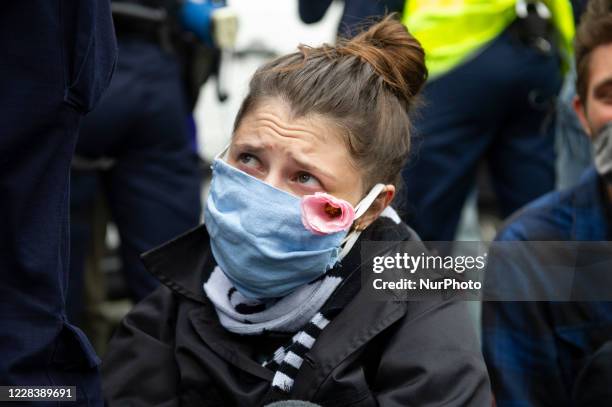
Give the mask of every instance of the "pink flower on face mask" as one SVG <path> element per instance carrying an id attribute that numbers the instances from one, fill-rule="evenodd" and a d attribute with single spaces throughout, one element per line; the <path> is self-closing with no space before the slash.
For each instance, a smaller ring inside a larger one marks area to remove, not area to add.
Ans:
<path id="1" fill-rule="evenodd" d="M 317 192 L 313 195 L 309 195 L 303 196 L 301 202 L 302 218 L 302 222 L 305 228 L 315 234 L 320 235 L 324 235 L 346 230 L 352 225 L 355 217 L 355 211 L 351 204 L 346 201 L 334 197 L 326 193 L 321 192 Z"/>

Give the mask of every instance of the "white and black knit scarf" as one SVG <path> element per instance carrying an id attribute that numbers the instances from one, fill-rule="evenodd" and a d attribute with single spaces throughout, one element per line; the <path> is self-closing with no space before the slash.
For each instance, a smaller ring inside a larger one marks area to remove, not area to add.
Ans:
<path id="1" fill-rule="evenodd" d="M 260 302 L 247 299 L 237 290 L 219 267 L 217 265 L 204 285 L 204 291 L 214 305 L 221 324 L 226 329 L 231 332 L 243 335 L 258 335 L 268 332 L 280 332 L 289 333 L 296 332 L 310 321 L 315 316 L 342 281 L 342 277 L 332 270 L 320 278 L 299 288 L 290 294 L 277 300 L 265 302 Z"/>
<path id="2" fill-rule="evenodd" d="M 351 298 L 351 294 L 338 297 L 339 286 L 345 288 L 347 280 L 346 272 L 349 268 L 338 265 L 320 278 L 284 297 L 271 303 L 260 303 L 248 300 L 235 289 L 220 268 L 216 267 L 204 285 L 204 291 L 214 305 L 222 326 L 231 332 L 243 335 L 260 335 L 269 332 L 296 332 L 288 343 L 278 348 L 270 358 L 261 365 L 275 372 L 271 389 L 266 402 L 270 402 L 285 399 L 291 391 L 294 381 L 307 353 L 313 346 L 320 334 L 335 315 L 341 311 Z M 352 291 L 359 291 L 357 287 Z"/>

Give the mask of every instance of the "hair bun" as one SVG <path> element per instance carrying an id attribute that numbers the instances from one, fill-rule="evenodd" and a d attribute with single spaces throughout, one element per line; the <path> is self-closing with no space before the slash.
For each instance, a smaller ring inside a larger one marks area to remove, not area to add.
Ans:
<path id="1" fill-rule="evenodd" d="M 395 19 L 394 15 L 389 15 L 379 22 L 373 25 L 350 40 L 341 40 L 335 50 L 340 54 L 348 54 L 358 57 L 363 61 L 367 62 L 389 87 L 410 104 L 414 96 L 420 91 L 426 80 L 428 75 L 425 63 L 425 52 L 418 40 L 410 34 L 404 25 Z"/>

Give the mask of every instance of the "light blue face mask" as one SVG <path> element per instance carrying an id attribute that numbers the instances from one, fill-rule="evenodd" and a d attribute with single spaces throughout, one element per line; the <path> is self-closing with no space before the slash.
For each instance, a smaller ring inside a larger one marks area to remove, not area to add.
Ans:
<path id="1" fill-rule="evenodd" d="M 240 293 L 249 299 L 261 299 L 283 297 L 297 288 L 314 280 L 333 267 L 339 260 L 341 245 L 345 243 L 342 254 L 348 252 L 359 234 L 352 231 L 348 238 L 346 231 L 325 235 L 315 235 L 302 224 L 300 198 L 270 185 L 237 169 L 217 157 L 212 166 L 213 176 L 205 212 L 205 224 L 210 236 L 211 248 L 215 261 Z M 356 217 L 361 216 L 385 186 L 378 184 L 356 208 Z"/>

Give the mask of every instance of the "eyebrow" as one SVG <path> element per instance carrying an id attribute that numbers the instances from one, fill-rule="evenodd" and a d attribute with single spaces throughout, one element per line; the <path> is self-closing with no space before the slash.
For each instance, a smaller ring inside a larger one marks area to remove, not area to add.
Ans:
<path id="1" fill-rule="evenodd" d="M 289 158 L 300 167 L 307 171 L 316 173 L 321 175 L 331 181 L 336 181 L 337 177 L 332 174 L 324 169 L 313 165 L 298 158 L 291 154 L 290 153 Z M 243 149 L 249 152 L 256 153 L 260 153 L 266 149 L 260 143 L 246 142 L 237 142 L 233 145 L 239 149 Z"/>
<path id="2" fill-rule="evenodd" d="M 299 166 L 303 168 L 307 171 L 319 174 L 331 181 L 335 181 L 336 177 L 324 169 L 303 161 L 297 158 L 290 154 L 290 159 L 296 163 Z"/>
<path id="3" fill-rule="evenodd" d="M 264 151 L 265 149 L 262 145 L 258 143 L 246 142 L 236 142 L 233 147 L 246 150 L 250 152 L 258 153 Z"/>

